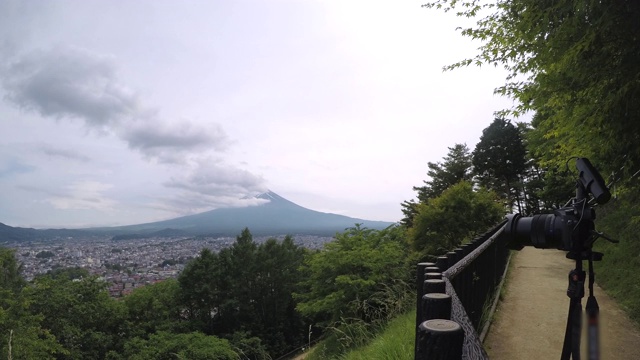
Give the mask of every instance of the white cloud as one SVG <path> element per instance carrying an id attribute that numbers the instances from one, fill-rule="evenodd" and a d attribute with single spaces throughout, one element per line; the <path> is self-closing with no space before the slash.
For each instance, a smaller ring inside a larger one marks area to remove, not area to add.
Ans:
<path id="1" fill-rule="evenodd" d="M 76 47 L 60 46 L 47 51 L 34 51 L 11 63 L 5 73 L 3 84 L 6 94 L 6 98 L 22 108 L 35 111 L 46 117 L 81 119 L 88 127 L 105 130 L 123 120 L 123 118 L 135 115 L 138 107 L 138 101 L 135 93 L 117 81 L 113 59 L 107 56 L 102 56 Z"/>
<path id="2" fill-rule="evenodd" d="M 6 93 L 5 98 L 23 109 L 35 111 L 44 117 L 81 119 L 88 128 L 109 132 L 119 137 L 131 148 L 138 151 L 148 159 L 171 163 L 184 161 L 189 154 L 210 151 L 222 151 L 228 148 L 230 142 L 225 132 L 219 124 L 210 122 L 206 125 L 196 124 L 187 120 L 164 121 L 159 114 L 159 110 L 143 106 L 135 92 L 120 82 L 117 76 L 114 57 L 97 54 L 84 49 L 68 46 L 59 46 L 47 51 L 34 51 L 20 58 L 9 65 L 2 83 Z"/>
<path id="3" fill-rule="evenodd" d="M 209 210 L 217 207 L 250 205 L 260 203 L 260 200 L 252 199 L 241 199 L 249 194 L 261 193 L 267 190 L 264 179 L 246 170 L 224 164 L 210 158 L 196 161 L 192 170 L 183 175 L 175 177 L 164 183 L 166 187 L 180 190 L 179 195 L 166 201 L 179 208 L 183 208 L 185 213 L 201 210 Z"/>
<path id="4" fill-rule="evenodd" d="M 155 119 L 144 121 L 139 121 L 124 129 L 121 133 L 122 138 L 127 142 L 130 148 L 138 150 L 148 158 L 154 158 L 166 163 L 178 163 L 184 161 L 184 156 L 190 153 L 199 152 L 205 152 L 210 150 L 223 151 L 228 148 L 230 141 L 221 126 L 217 124 L 212 124 L 205 126 L 184 121 L 171 123 L 164 123 Z"/>

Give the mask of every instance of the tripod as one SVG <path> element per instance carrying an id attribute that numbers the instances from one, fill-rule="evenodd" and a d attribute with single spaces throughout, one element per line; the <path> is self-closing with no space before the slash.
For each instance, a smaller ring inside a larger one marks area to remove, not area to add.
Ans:
<path id="1" fill-rule="evenodd" d="M 573 206 L 579 218 L 573 229 L 572 236 L 574 245 L 567 255 L 568 259 L 574 259 L 576 263 L 575 269 L 569 272 L 569 282 L 567 295 L 570 299 L 570 303 L 561 360 L 580 360 L 580 345 L 582 325 L 582 307 L 581 300 L 584 296 L 585 272 L 583 268 L 583 260 L 588 260 L 588 284 L 589 294 L 586 306 L 587 319 L 588 355 L 588 360 L 598 360 L 600 355 L 599 342 L 599 307 L 593 289 L 595 274 L 593 268 L 593 261 L 599 261 L 604 257 L 602 253 L 592 251 L 592 246 L 596 239 L 602 237 L 612 242 L 618 242 L 596 231 L 594 223 L 595 217 L 595 212 L 593 208 L 587 206 L 588 192 L 583 183 L 578 180 L 576 194 Z"/>
<path id="2" fill-rule="evenodd" d="M 580 360 L 580 347 L 582 324 L 582 307 L 581 300 L 584 296 L 585 271 L 582 270 L 582 253 L 575 258 L 577 267 L 569 272 L 569 283 L 567 295 L 570 299 L 570 304 L 562 352 L 561 360 Z M 593 271 L 593 261 L 598 261 L 602 259 L 602 254 L 596 252 L 588 251 L 586 255 L 589 262 L 589 294 L 586 306 L 587 319 L 588 351 L 588 360 L 599 360 L 599 332 L 598 327 L 599 307 L 593 291 L 593 287 L 595 274 Z M 568 253 L 568 257 L 572 258 L 572 253 Z"/>

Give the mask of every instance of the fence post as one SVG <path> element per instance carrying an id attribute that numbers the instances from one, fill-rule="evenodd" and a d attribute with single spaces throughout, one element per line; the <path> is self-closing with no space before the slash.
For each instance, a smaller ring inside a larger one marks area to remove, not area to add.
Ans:
<path id="1" fill-rule="evenodd" d="M 434 272 L 439 273 L 443 272 L 439 267 L 435 266 L 429 266 L 424 269 L 425 273 Z"/>
<path id="2" fill-rule="evenodd" d="M 422 303 L 422 307 L 423 321 L 437 319 L 442 319 L 451 320 L 451 309 L 452 303 L 451 296 L 443 293 L 428 293 L 423 296 Z"/>
<path id="3" fill-rule="evenodd" d="M 453 251 L 456 253 L 457 257 L 457 261 L 463 260 L 461 259 L 464 258 L 465 254 L 464 253 L 464 249 L 460 248 L 455 248 Z"/>
<path id="4" fill-rule="evenodd" d="M 467 255 L 472 251 L 471 247 L 472 246 L 467 243 L 460 246 L 460 248 L 462 248 L 464 252 L 463 255 L 464 253 L 463 257 Z"/>
<path id="5" fill-rule="evenodd" d="M 452 267 L 457 261 L 456 257 L 457 257 L 456 253 L 452 251 L 450 251 L 446 253 L 447 261 L 447 269 Z"/>
<path id="6" fill-rule="evenodd" d="M 439 256 L 436 261 L 436 265 L 442 272 L 447 270 L 448 268 L 448 258 L 445 256 Z"/>
<path id="7" fill-rule="evenodd" d="M 462 360 L 462 350 L 464 338 L 464 332 L 461 326 L 454 321 L 439 319 L 434 320 L 428 320 L 420 324 L 419 329 L 419 340 L 416 360 Z"/>
<path id="8" fill-rule="evenodd" d="M 417 359 L 418 345 L 418 339 L 419 333 L 418 328 L 422 320 L 422 303 L 423 289 L 425 278 L 425 268 L 432 267 L 436 264 L 429 262 L 421 262 L 417 264 L 416 277 L 416 296 L 417 294 L 416 303 L 416 328 L 415 347 L 415 356 Z"/>
<path id="9" fill-rule="evenodd" d="M 434 293 L 446 293 L 446 285 L 444 280 L 438 279 L 428 279 L 424 281 L 423 288 L 423 294 Z"/>

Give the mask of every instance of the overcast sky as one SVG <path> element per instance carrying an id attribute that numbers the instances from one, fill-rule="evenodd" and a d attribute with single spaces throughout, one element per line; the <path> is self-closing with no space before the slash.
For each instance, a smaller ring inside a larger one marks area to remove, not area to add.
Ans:
<path id="1" fill-rule="evenodd" d="M 13 226 L 46 227 L 73 227 L 132 224 L 171 218 L 227 206 L 247 206 L 256 202 L 241 198 L 270 190 L 307 208 L 373 220 L 399 221 L 401 202 L 415 197 L 412 188 L 426 178 L 427 162 L 439 161 L 455 143 L 465 143 L 473 150 L 483 130 L 492 121 L 494 111 L 512 106 L 510 100 L 493 95 L 492 90 L 504 82 L 505 71 L 477 67 L 442 73 L 443 66 L 473 55 L 480 44 L 463 38 L 454 30 L 462 21 L 448 14 L 420 8 L 421 1 L 290 0 L 238 1 L 0 1 L 0 222 Z"/>

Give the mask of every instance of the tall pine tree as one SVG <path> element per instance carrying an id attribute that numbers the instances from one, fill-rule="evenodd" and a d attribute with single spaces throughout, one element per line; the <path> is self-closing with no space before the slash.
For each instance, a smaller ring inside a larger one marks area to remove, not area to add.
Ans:
<path id="1" fill-rule="evenodd" d="M 429 180 L 424 181 L 424 185 L 419 187 L 413 187 L 413 190 L 417 192 L 418 203 L 424 203 L 429 199 L 440 196 L 446 189 L 462 181 L 472 181 L 472 157 L 469 149 L 466 144 L 456 144 L 452 147 L 449 147 L 449 153 L 444 157 L 442 162 L 427 162 L 428 170 L 427 174 Z M 411 227 L 413 223 L 413 219 L 417 212 L 417 203 L 412 200 L 410 201 L 405 201 L 401 204 L 404 217 L 401 222 L 407 227 Z"/>
<path id="2" fill-rule="evenodd" d="M 483 132 L 479 142 L 473 152 L 472 161 L 477 180 L 480 185 L 493 190 L 507 200 L 507 205 L 510 209 L 517 204 L 519 212 L 522 212 L 522 203 L 519 195 L 521 191 L 519 184 L 521 177 L 526 168 L 526 149 L 519 129 L 508 120 L 501 118 L 496 118 Z"/>

